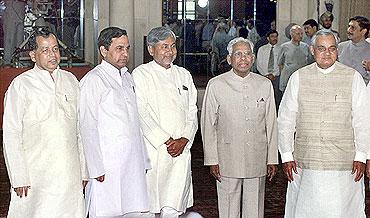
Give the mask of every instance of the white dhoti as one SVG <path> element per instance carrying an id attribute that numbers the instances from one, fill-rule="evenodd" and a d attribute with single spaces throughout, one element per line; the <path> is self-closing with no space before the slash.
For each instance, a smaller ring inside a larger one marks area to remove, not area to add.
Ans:
<path id="1" fill-rule="evenodd" d="M 286 197 L 285 218 L 350 218 L 365 218 L 365 191 L 363 178 L 358 182 L 354 181 L 355 176 L 349 171 L 322 171 L 303 169 L 297 168 L 298 174 L 293 173 L 294 181 L 288 184 L 288 187 Z"/>

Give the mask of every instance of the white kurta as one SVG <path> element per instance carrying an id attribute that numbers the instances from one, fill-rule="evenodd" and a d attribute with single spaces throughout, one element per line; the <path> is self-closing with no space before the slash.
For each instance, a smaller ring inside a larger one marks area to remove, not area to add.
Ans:
<path id="1" fill-rule="evenodd" d="M 138 105 L 142 129 L 144 134 L 144 140 L 147 147 L 152 167 L 147 174 L 147 178 L 149 190 L 150 206 L 150 211 L 154 213 L 159 213 L 161 208 L 167 206 L 183 212 L 193 204 L 193 197 L 191 173 L 191 156 L 190 149 L 192 145 L 194 137 L 198 127 L 197 118 L 197 109 L 196 105 L 197 97 L 197 92 L 190 74 L 186 69 L 173 65 L 168 69 L 163 68 L 154 61 L 141 65 L 133 71 L 133 76 L 137 89 L 137 93 Z M 175 139 L 182 137 L 190 139 L 182 154 L 177 157 L 173 157 L 168 154 L 166 145 L 163 143 L 171 137 Z"/>
<path id="2" fill-rule="evenodd" d="M 49 72 L 40 69 L 36 66 L 32 69 L 27 71 L 14 79 L 6 92 L 4 112 L 3 127 L 4 155 L 12 188 L 11 193 L 11 199 L 8 217 L 17 217 L 22 218 L 27 217 L 48 218 L 52 217 L 79 218 L 84 216 L 83 190 L 81 172 L 85 173 L 83 152 L 78 139 L 77 122 L 77 108 L 79 91 L 77 79 L 69 72 L 57 68 L 52 74 L 55 84 Z M 13 190 L 13 187 L 30 186 L 28 196 L 19 198 Z"/>
<path id="3" fill-rule="evenodd" d="M 355 184 L 354 177 L 350 171 L 324 171 L 304 169 L 298 169 L 298 174 L 293 173 L 294 181 L 288 184 L 285 213 L 285 218 L 295 217 L 340 218 L 354 217 L 358 218 L 365 217 L 364 207 L 365 207 L 364 201 L 365 197 L 363 179 Z M 291 76 L 280 106 L 278 120 L 278 144 L 283 162 L 293 161 L 294 141 L 294 135 L 298 109 L 299 70 Z M 362 78 L 359 73 L 355 73 L 353 78 L 352 89 L 352 125 L 354 130 L 356 154 L 354 160 L 366 163 L 366 154 L 369 148 L 370 134 L 368 134 L 370 129 L 370 118 L 369 114 L 370 108 L 368 102 L 369 96 Z M 321 73 L 335 73 L 335 65 L 325 70 L 318 68 Z"/>
<path id="4" fill-rule="evenodd" d="M 87 189 L 87 206 L 95 216 L 118 216 L 132 212 L 149 211 L 148 197 L 145 174 L 145 170 L 149 168 L 149 162 L 146 150 L 144 145 L 142 133 L 140 129 L 136 100 L 134 83 L 130 74 L 126 68 L 119 70 L 103 60 L 102 63 L 89 72 L 81 81 L 80 120 L 82 142 L 83 142 L 90 180 Z M 104 182 L 98 182 L 95 178 L 105 174 L 105 178 Z"/>

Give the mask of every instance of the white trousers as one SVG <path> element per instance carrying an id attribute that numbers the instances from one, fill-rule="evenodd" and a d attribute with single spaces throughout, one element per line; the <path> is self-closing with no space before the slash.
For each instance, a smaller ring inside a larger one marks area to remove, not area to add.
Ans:
<path id="1" fill-rule="evenodd" d="M 264 218 L 264 206 L 265 184 L 265 177 L 251 178 L 235 178 L 221 177 L 221 183 L 217 181 L 218 206 L 220 218 L 240 218 L 238 217 L 247 218 Z"/>

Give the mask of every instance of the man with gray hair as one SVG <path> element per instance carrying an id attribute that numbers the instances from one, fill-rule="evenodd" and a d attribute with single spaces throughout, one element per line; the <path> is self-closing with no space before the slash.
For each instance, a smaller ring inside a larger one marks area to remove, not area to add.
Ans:
<path id="1" fill-rule="evenodd" d="M 370 147 L 370 106 L 365 84 L 360 74 L 354 69 L 337 62 L 337 50 L 338 38 L 329 30 L 320 30 L 314 35 L 310 49 L 315 59 L 315 63 L 297 70 L 290 78 L 279 109 L 278 124 L 278 143 L 283 165 L 283 170 L 289 181 L 286 198 L 285 217 L 290 218 L 299 217 L 303 218 L 308 217 L 327 218 L 348 217 L 365 218 L 365 198 L 363 177 L 367 154 Z"/>
<path id="2" fill-rule="evenodd" d="M 277 60 L 280 70 L 280 78 L 279 89 L 284 92 L 288 81 L 293 72 L 304 66 L 306 66 L 309 62 L 309 47 L 306 43 L 302 42 L 303 30 L 301 26 L 297 25 L 293 25 L 290 29 L 291 40 L 282 44 L 280 52 Z"/>
<path id="3" fill-rule="evenodd" d="M 276 164 L 278 164 L 276 115 L 273 86 L 269 79 L 249 71 L 254 63 L 253 44 L 250 40 L 239 37 L 230 41 L 227 48 L 229 53 L 227 57 L 228 63 L 232 66 L 231 70 L 210 80 L 207 86 L 203 102 L 201 121 L 205 165 L 210 166 L 210 172 L 217 182 L 219 218 L 247 217 L 263 218 L 264 214 L 264 197 L 266 173 L 270 182 L 276 172 Z"/>
<path id="4" fill-rule="evenodd" d="M 147 178 L 149 194 L 150 212 L 165 217 L 178 217 L 193 205 L 193 196 L 191 172 L 191 155 L 190 150 L 198 127 L 197 116 L 197 91 L 193 82 L 190 72 L 183 68 L 172 64 L 177 55 L 176 44 L 176 36 L 170 29 L 163 27 L 158 27 L 153 29 L 148 33 L 147 40 L 149 54 L 153 57 L 154 61 L 138 66 L 133 72 L 133 78 L 136 85 L 135 90 L 137 99 L 141 125 L 144 137 L 145 144 L 147 148 L 152 169 L 147 171 Z"/>

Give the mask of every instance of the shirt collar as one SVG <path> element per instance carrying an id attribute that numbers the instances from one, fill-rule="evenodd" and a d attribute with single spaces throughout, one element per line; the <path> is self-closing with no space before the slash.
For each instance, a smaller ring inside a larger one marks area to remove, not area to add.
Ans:
<path id="1" fill-rule="evenodd" d="M 234 79 L 242 82 L 250 80 L 252 78 L 251 73 L 252 72 L 247 73 L 249 74 L 243 78 L 243 77 L 237 75 L 234 71 L 235 70 L 231 70 L 231 77 Z"/>
<path id="2" fill-rule="evenodd" d="M 153 60 L 152 63 L 154 68 L 162 72 L 171 72 L 172 70 L 173 63 L 171 63 L 170 68 L 167 69 L 157 63 L 157 62 Z"/>
<path id="3" fill-rule="evenodd" d="M 357 43 L 354 43 L 351 39 L 351 44 L 357 47 L 360 47 L 366 44 L 367 43 L 365 39 L 363 40 L 362 40 Z"/>
<path id="4" fill-rule="evenodd" d="M 113 76 L 117 74 L 117 73 L 114 72 L 118 72 L 118 75 L 122 75 L 121 76 L 125 73 L 128 72 L 128 68 L 126 67 L 124 67 L 119 70 L 111 64 L 104 60 L 102 60 L 101 65 L 105 68 L 106 68 L 108 73 L 109 73 L 113 72 L 114 74 Z"/>
<path id="5" fill-rule="evenodd" d="M 316 62 L 316 67 L 318 70 L 320 72 L 324 74 L 328 74 L 334 70 L 335 68 L 335 62 L 333 65 L 326 69 L 323 69 L 318 66 Z"/>
<path id="6" fill-rule="evenodd" d="M 35 71 L 40 73 L 41 75 L 46 76 L 50 76 L 50 75 L 54 78 L 56 78 L 56 75 L 60 68 L 58 65 L 57 67 L 51 74 L 49 71 L 41 69 L 36 65 L 38 64 L 34 64 L 34 68 L 33 68 Z"/>

